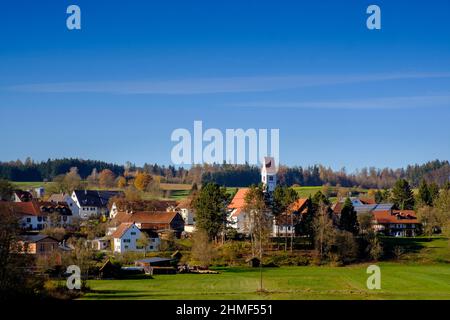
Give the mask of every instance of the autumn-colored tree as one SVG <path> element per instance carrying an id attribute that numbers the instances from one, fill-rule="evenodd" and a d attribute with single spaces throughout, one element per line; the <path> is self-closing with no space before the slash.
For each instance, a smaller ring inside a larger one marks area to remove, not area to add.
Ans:
<path id="1" fill-rule="evenodd" d="M 64 176 L 62 183 L 62 187 L 63 191 L 65 191 L 69 193 L 75 190 L 80 188 L 82 184 L 80 175 L 78 173 L 78 168 L 74 167 L 72 167 L 68 173 Z"/>
<path id="2" fill-rule="evenodd" d="M 122 189 L 126 187 L 127 186 L 127 182 L 125 177 L 121 176 L 119 176 L 116 180 L 117 187 Z"/>
<path id="3" fill-rule="evenodd" d="M 124 190 L 125 195 L 125 199 L 128 201 L 138 201 L 142 200 L 142 196 L 140 191 L 136 189 L 133 185 L 131 185 Z"/>
<path id="4" fill-rule="evenodd" d="M 99 175 L 96 168 L 95 167 L 92 171 L 91 175 L 88 176 L 86 180 L 87 180 L 88 185 L 91 187 L 98 187 L 99 183 Z"/>
<path id="5" fill-rule="evenodd" d="M 152 178 L 150 174 L 143 172 L 139 172 L 136 176 L 134 183 L 135 187 L 139 190 L 142 191 L 146 190 L 147 186 L 149 185 L 152 180 Z"/>
<path id="6" fill-rule="evenodd" d="M 115 183 L 115 177 L 114 173 L 111 170 L 107 169 L 103 169 L 99 174 L 99 181 L 100 187 L 105 188 L 109 188 L 114 187 Z"/>

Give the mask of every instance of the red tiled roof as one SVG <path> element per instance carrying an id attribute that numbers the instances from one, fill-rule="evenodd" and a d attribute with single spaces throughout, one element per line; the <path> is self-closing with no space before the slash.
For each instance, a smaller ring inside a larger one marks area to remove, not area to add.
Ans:
<path id="1" fill-rule="evenodd" d="M 411 218 L 416 219 L 417 218 L 416 213 L 414 210 L 393 210 L 393 213 L 402 217 Z"/>
<path id="2" fill-rule="evenodd" d="M 240 188 L 235 195 L 228 207 L 229 210 L 235 210 L 232 215 L 235 217 L 239 215 L 242 211 L 245 206 L 245 198 L 246 194 L 249 189 L 250 188 Z"/>
<path id="3" fill-rule="evenodd" d="M 10 203 L 13 210 L 16 214 L 25 215 L 38 216 L 42 215 L 41 212 L 38 202 L 34 201 L 30 201 L 28 202 L 12 202 Z"/>
<path id="4" fill-rule="evenodd" d="M 333 209 L 333 213 L 338 215 L 341 214 L 341 213 L 343 206 L 344 203 L 339 201 L 336 203 L 335 204 L 332 209 Z"/>
<path id="5" fill-rule="evenodd" d="M 391 224 L 395 223 L 408 224 L 418 224 L 420 223 L 414 215 L 414 218 L 409 218 L 405 216 L 402 216 L 398 214 L 393 213 L 392 215 L 390 211 L 377 211 L 372 213 L 374 217 L 374 218 L 378 224 Z"/>
<path id="6" fill-rule="evenodd" d="M 299 212 L 302 213 L 302 212 L 305 208 L 307 204 L 308 200 L 307 198 L 299 198 L 298 200 L 291 205 L 290 210 L 295 212 Z"/>
<path id="7" fill-rule="evenodd" d="M 376 204 L 376 203 L 375 199 L 368 197 L 360 197 L 359 200 L 364 204 L 368 204 L 368 205 L 372 204 Z"/>
<path id="8" fill-rule="evenodd" d="M 126 231 L 134 224 L 132 223 L 121 223 L 116 230 L 112 235 L 112 238 L 121 238 Z"/>
<path id="9" fill-rule="evenodd" d="M 158 212 L 146 211 L 141 211 L 139 212 L 130 213 L 124 212 L 119 212 L 113 220 L 119 223 L 131 223 L 152 224 L 170 224 L 177 215 L 177 212 L 170 212 L 162 211 Z"/>

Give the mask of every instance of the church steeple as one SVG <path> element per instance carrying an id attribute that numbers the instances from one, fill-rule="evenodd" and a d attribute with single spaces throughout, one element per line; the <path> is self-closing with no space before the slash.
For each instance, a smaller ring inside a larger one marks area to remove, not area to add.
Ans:
<path id="1" fill-rule="evenodd" d="M 264 157 L 263 163 L 261 171 L 261 177 L 264 188 L 265 191 L 270 193 L 274 191 L 277 183 L 276 174 L 275 159 L 272 157 Z"/>

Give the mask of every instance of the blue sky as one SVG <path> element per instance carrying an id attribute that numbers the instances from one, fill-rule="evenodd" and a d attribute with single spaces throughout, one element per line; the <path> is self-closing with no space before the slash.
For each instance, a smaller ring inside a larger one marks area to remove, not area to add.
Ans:
<path id="1" fill-rule="evenodd" d="M 0 19 L 0 161 L 23 159 L 29 156 L 36 160 L 64 157 L 81 157 L 123 163 L 128 160 L 138 164 L 146 162 L 170 164 L 171 134 L 175 128 L 192 129 L 194 120 L 202 120 L 205 128 L 280 128 L 280 161 L 289 165 L 308 165 L 319 163 L 336 168 L 346 167 L 349 171 L 366 166 L 395 167 L 437 159 L 450 159 L 450 5 L 449 1 L 319 1 L 174 1 L 86 1 L 14 0 L 1 3 Z M 366 28 L 366 7 L 371 4 L 380 5 L 382 14 L 382 30 L 371 31 Z M 82 30 L 70 31 L 66 28 L 66 7 L 71 4 L 79 5 L 82 12 Z"/>

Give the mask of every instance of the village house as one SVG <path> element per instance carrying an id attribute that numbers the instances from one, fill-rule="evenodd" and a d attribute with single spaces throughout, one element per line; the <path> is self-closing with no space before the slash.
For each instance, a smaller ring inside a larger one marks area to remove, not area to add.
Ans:
<path id="1" fill-rule="evenodd" d="M 36 187 L 38 188 L 34 188 L 33 191 L 37 198 L 42 199 L 45 195 L 45 188 L 43 187 Z"/>
<path id="2" fill-rule="evenodd" d="M 296 236 L 296 226 L 301 222 L 302 216 L 307 213 L 308 207 L 309 199 L 305 198 L 300 198 L 292 204 L 286 213 L 282 214 L 278 217 L 274 217 L 272 234 L 275 236 L 285 237 L 286 236 Z"/>
<path id="3" fill-rule="evenodd" d="M 97 251 L 102 251 L 110 249 L 111 245 L 111 239 L 108 237 L 100 237 L 102 238 L 97 238 L 90 241 L 91 248 Z"/>
<path id="4" fill-rule="evenodd" d="M 182 232 L 184 231 L 184 221 L 180 214 L 174 211 L 170 212 L 166 211 L 158 212 L 147 212 L 149 211 L 133 212 L 129 211 L 127 212 L 119 212 L 114 219 L 112 219 L 113 224 L 117 226 L 123 223 L 134 223 L 140 230 L 144 230 L 154 232 L 161 234 L 165 232 L 173 232 L 176 237 L 180 237 Z"/>
<path id="5" fill-rule="evenodd" d="M 178 205 L 176 209 L 181 215 L 183 219 L 185 224 L 184 228 L 184 232 L 188 233 L 192 233 L 195 232 L 195 216 L 194 211 L 192 207 L 191 199 L 186 199 L 181 201 Z"/>
<path id="6" fill-rule="evenodd" d="M 172 200 L 142 200 L 130 201 L 122 197 L 115 199 L 110 208 L 110 213 L 109 218 L 114 219 L 119 212 L 134 211 L 151 211 L 155 212 L 164 211 L 175 211 L 177 206 L 177 202 Z"/>
<path id="7" fill-rule="evenodd" d="M 373 217 L 373 226 L 376 231 L 381 233 L 387 236 L 400 237 L 413 237 L 417 236 L 420 231 L 421 225 L 420 221 L 417 218 L 415 211 L 411 210 L 388 210 L 386 211 L 377 211 L 372 213 Z"/>
<path id="8" fill-rule="evenodd" d="M 352 197 L 351 200 L 354 208 L 358 215 L 380 211 L 387 211 L 392 210 L 394 204 L 388 203 L 377 203 L 366 198 L 356 198 Z M 345 199 L 341 199 L 341 200 L 335 203 L 332 207 L 334 213 L 338 216 L 340 215 Z"/>
<path id="9" fill-rule="evenodd" d="M 49 236 L 45 235 L 28 235 L 26 236 L 20 236 L 18 243 L 20 252 L 30 254 L 44 256 L 53 254 L 55 252 L 59 251 L 59 244 L 57 240 Z"/>
<path id="10" fill-rule="evenodd" d="M 12 196 L 12 201 L 15 202 L 28 202 L 32 200 L 33 198 L 32 194 L 30 192 L 21 190 L 14 190 Z"/>
<path id="11" fill-rule="evenodd" d="M 71 210 L 74 217 L 79 217 L 79 208 L 76 203 L 69 194 L 63 193 L 60 193 L 56 194 L 52 194 L 48 199 L 49 202 L 58 203 L 67 203 L 67 204 Z"/>
<path id="12" fill-rule="evenodd" d="M 239 188 L 232 200 L 228 206 L 228 212 L 229 210 L 228 219 L 228 226 L 234 229 L 241 234 L 248 234 L 248 218 L 245 212 L 245 196 L 249 188 Z"/>
<path id="13" fill-rule="evenodd" d="M 66 227 L 72 223 L 72 212 L 66 203 L 62 203 L 42 202 L 34 200 L 27 202 L 12 202 L 11 206 L 13 210 L 20 218 L 20 225 L 23 230 L 41 230 L 47 227 Z"/>
<path id="14" fill-rule="evenodd" d="M 421 223 L 417 218 L 415 210 L 395 210 L 393 204 L 389 203 L 379 203 L 379 204 L 365 198 L 351 198 L 351 200 L 357 215 L 370 214 L 373 218 L 373 229 L 377 232 L 379 232 L 387 236 L 404 237 L 412 237 L 417 236 L 421 228 Z M 344 199 L 337 202 L 332 208 L 335 215 L 339 220 L 342 209 L 344 203 Z"/>
<path id="15" fill-rule="evenodd" d="M 149 244 L 147 248 L 142 247 L 139 243 L 143 231 L 142 231 L 133 223 L 121 223 L 112 234 L 111 237 L 113 241 L 113 251 L 116 253 L 134 252 L 155 251 L 159 250 L 160 240 L 156 234 L 152 232 L 146 232 L 149 239 Z"/>
<path id="16" fill-rule="evenodd" d="M 78 209 L 79 214 L 80 218 L 84 219 L 88 219 L 92 217 L 98 217 L 102 215 L 107 216 L 109 212 L 108 208 L 108 204 L 109 200 L 113 197 L 117 197 L 123 195 L 123 192 L 117 191 L 90 190 L 89 190 L 74 190 L 71 197 Z"/>

